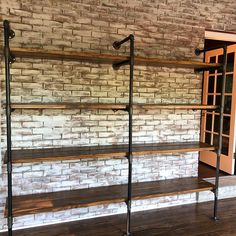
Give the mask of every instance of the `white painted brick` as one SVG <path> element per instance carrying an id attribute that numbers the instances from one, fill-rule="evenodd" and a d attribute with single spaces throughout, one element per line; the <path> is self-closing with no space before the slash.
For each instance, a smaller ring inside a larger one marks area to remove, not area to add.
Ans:
<path id="1" fill-rule="evenodd" d="M 171 22 L 159 17 L 159 11 L 149 14 L 150 8 L 159 9 L 166 15 L 171 14 L 173 6 L 169 3 L 165 4 L 165 10 L 159 1 L 147 7 L 144 1 L 121 3 L 116 11 L 119 16 L 119 23 L 114 23 L 113 16 L 110 10 L 115 8 L 107 6 L 107 12 L 100 12 L 96 2 L 92 2 L 87 5 L 83 3 L 76 3 L 69 5 L 64 1 L 54 4 L 52 16 L 52 6 L 47 2 L 42 6 L 34 6 L 31 10 L 31 0 L 26 3 L 15 0 L 11 2 L 11 10 L 5 6 L 1 9 L 2 15 L 12 21 L 12 28 L 16 31 L 16 36 L 12 42 L 13 47 L 20 47 L 27 45 L 31 47 L 68 51 L 101 52 L 113 54 L 119 53 L 112 48 L 111 43 L 133 32 L 135 33 L 136 48 L 135 55 L 173 59 L 193 59 L 202 61 L 202 57 L 196 58 L 192 49 L 203 46 L 204 34 L 204 28 L 221 29 L 235 32 L 233 20 L 224 21 L 226 12 L 221 10 L 221 19 L 214 13 L 224 6 L 224 10 L 233 8 L 229 2 L 225 0 L 220 6 L 211 2 L 195 3 L 197 10 L 193 15 L 194 20 L 190 21 L 183 18 L 182 8 L 173 16 Z M 59 102 L 63 101 L 80 102 L 97 102 L 128 103 L 129 68 L 125 67 L 114 72 L 110 64 L 100 65 L 74 61 L 70 61 L 38 59 L 18 59 L 12 66 L 12 101 L 19 102 Z M 96 145 L 103 145 L 128 142 L 128 117 L 126 112 L 114 113 L 110 111 L 62 110 L 45 110 L 41 111 L 32 110 L 28 111 L 15 111 L 12 116 L 13 138 L 13 148 L 37 148 L 59 146 Z M 14 179 L 17 183 L 13 190 L 18 195 L 28 193 L 46 192 L 122 183 L 127 182 L 127 159 L 106 159 L 99 162 L 96 158 L 84 161 L 80 160 L 69 162 L 63 162 L 20 165 L 14 166 Z M 134 73 L 134 103 L 201 103 L 201 77 L 190 69 L 136 66 Z M 151 142 L 167 142 L 185 140 L 199 140 L 199 129 L 200 112 L 177 110 L 165 110 L 145 111 L 134 111 L 134 142 L 138 143 Z M 147 156 L 134 158 L 134 181 L 145 181 L 177 177 L 192 176 L 197 175 L 197 153 L 189 154 L 182 153 L 177 155 Z M 16 218 L 13 227 L 19 227 L 45 223 L 59 222 L 72 219 L 81 219 L 98 215 L 122 212 L 126 211 L 126 204 L 113 204 L 108 206 L 77 209 L 56 213 L 39 214 Z M 174 197 L 148 200 L 133 203 L 135 211 L 181 204 L 195 201 L 195 195 L 179 198 Z M 6 149 L 5 124 L 5 118 L 2 114 L 2 149 Z M 7 227 L 0 207 L 0 230 Z M 119 55 L 128 55 L 128 47 L 121 47 Z M 130 6 L 138 16 L 134 20 L 134 15 L 126 14 Z M 2 174 L 5 189 L 6 186 L 6 169 L 4 166 Z M 199 16 L 199 11 L 204 13 L 205 18 Z M 226 18 L 231 19 L 233 14 L 229 13 Z M 29 190 L 25 183 L 35 188 Z M 190 5 L 186 5 L 187 10 L 191 9 L 191 0 Z M 0 199 L 0 206 L 6 202 Z M 4 103 L 4 90 L 1 97 Z M 206 195 L 206 199 L 210 198 L 211 193 Z M 228 193 L 234 189 L 224 190 Z"/>

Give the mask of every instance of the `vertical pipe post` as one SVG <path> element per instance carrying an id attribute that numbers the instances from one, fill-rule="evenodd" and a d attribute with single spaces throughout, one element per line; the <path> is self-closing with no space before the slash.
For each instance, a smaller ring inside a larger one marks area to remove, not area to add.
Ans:
<path id="1" fill-rule="evenodd" d="M 221 97 L 220 112 L 220 121 L 219 130 L 218 147 L 217 151 L 216 170 L 215 186 L 214 197 L 214 214 L 213 218 L 214 220 L 218 220 L 218 214 L 217 216 L 218 210 L 218 197 L 219 179 L 219 173 L 220 163 L 220 159 L 222 152 L 222 142 L 223 124 L 223 118 L 225 99 L 225 95 L 226 77 L 227 59 L 227 46 L 226 44 L 223 48 L 223 57 L 222 76 L 222 80 L 223 78 L 222 85 Z"/>
<path id="2" fill-rule="evenodd" d="M 12 159 L 11 132 L 11 102 L 10 91 L 11 93 L 10 84 L 10 64 L 12 59 L 10 54 L 9 41 L 10 38 L 14 37 L 14 33 L 10 28 L 9 21 L 5 20 L 4 21 L 4 45 L 5 67 L 5 71 L 6 93 L 6 114 L 7 136 L 7 166 L 8 188 L 8 196 L 7 200 L 8 210 L 7 216 L 8 215 L 7 221 L 8 219 L 8 236 L 12 236 L 12 227 L 13 223 L 12 208 Z"/>
<path id="3" fill-rule="evenodd" d="M 126 236 L 130 236 L 132 235 L 131 230 L 131 215 L 132 195 L 132 163 L 133 159 L 132 148 L 132 140 L 133 112 L 133 80 L 134 60 L 134 36 L 130 34 L 130 74 L 129 93 L 129 106 L 128 110 L 129 116 L 129 137 L 128 156 L 128 189 L 127 208 L 127 223 Z"/>
<path id="4" fill-rule="evenodd" d="M 128 149 L 128 153 L 127 157 L 128 161 L 128 194 L 126 202 L 127 206 L 127 214 L 126 231 L 125 236 L 132 236 L 131 229 L 131 215 L 132 195 L 132 167 L 133 155 L 132 151 L 133 145 L 132 141 L 133 111 L 133 78 L 134 72 L 133 74 L 134 68 L 134 35 L 130 34 L 129 36 L 120 41 L 116 41 L 112 44 L 115 49 L 119 49 L 124 42 L 130 41 L 130 56 L 129 60 L 127 60 L 112 64 L 114 69 L 119 69 L 120 67 L 121 66 L 129 64 L 130 66 L 130 70 L 129 91 L 129 104 L 127 109 L 129 116 L 129 129 L 128 134 L 129 140 Z"/>

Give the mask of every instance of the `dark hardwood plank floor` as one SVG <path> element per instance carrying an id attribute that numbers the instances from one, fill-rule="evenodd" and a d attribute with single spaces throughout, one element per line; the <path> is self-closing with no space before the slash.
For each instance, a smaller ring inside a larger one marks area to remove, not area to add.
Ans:
<path id="1" fill-rule="evenodd" d="M 214 221 L 211 219 L 213 211 L 213 202 L 187 205 L 169 208 L 145 211 L 133 213 L 132 222 L 132 231 L 134 232 L 134 236 L 201 236 L 236 236 L 236 198 L 219 200 L 219 213 L 220 221 Z M 124 214 L 112 216 L 103 217 L 60 224 L 27 229 L 14 232 L 14 236 L 93 236 L 121 236 L 124 234 L 126 215 Z M 0 236 L 7 236 L 7 233 L 2 233 Z"/>
<path id="2" fill-rule="evenodd" d="M 198 173 L 198 177 L 201 178 L 208 178 L 215 177 L 216 175 L 216 170 L 215 168 L 208 165 L 202 162 L 199 162 Z M 230 175 L 222 171 L 220 171 L 220 176 L 225 176 Z"/>

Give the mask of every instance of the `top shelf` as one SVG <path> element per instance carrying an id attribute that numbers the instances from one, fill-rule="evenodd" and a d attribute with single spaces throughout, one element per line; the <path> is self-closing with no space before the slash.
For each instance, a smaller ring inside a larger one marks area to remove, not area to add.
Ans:
<path id="1" fill-rule="evenodd" d="M 100 109 L 111 110 L 109 109 L 116 110 L 127 110 L 129 106 L 128 104 L 124 104 L 102 103 L 67 103 L 63 102 L 65 103 L 12 103 L 11 106 L 12 109 Z M 212 105 L 190 104 L 135 104 L 133 105 L 134 109 L 146 110 L 163 109 L 184 109 L 203 110 L 214 110 L 218 108 L 218 106 Z"/>
<path id="2" fill-rule="evenodd" d="M 104 64 L 114 63 L 130 59 L 126 56 L 121 56 L 106 54 L 102 54 L 87 52 L 68 51 L 50 50 L 31 48 L 11 48 L 12 54 L 17 57 L 32 58 L 48 59 L 59 60 L 63 59 L 65 60 L 82 61 L 94 63 L 106 63 Z M 156 58 L 148 58 L 136 56 L 135 59 L 135 64 L 138 65 L 154 66 L 177 67 L 197 69 L 201 69 L 216 68 L 222 64 L 212 63 L 206 63 L 197 61 L 181 60 L 171 60 Z"/>

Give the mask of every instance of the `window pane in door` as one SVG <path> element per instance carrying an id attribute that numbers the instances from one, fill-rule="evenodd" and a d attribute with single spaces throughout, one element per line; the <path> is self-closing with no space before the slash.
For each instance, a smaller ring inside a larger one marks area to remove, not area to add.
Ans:
<path id="1" fill-rule="evenodd" d="M 222 64 L 223 62 L 223 55 L 224 54 L 218 56 L 218 63 Z"/>
<path id="2" fill-rule="evenodd" d="M 216 63 L 216 56 L 212 56 L 214 57 L 210 57 L 210 63 Z"/>
<path id="3" fill-rule="evenodd" d="M 229 135 L 230 127 L 230 117 L 224 116 L 223 119 L 223 134 L 228 135 Z"/>
<path id="4" fill-rule="evenodd" d="M 223 62 L 223 55 L 219 55 L 218 58 L 218 63 L 222 64 Z M 218 68 L 220 69 L 217 69 L 217 73 L 222 73 L 222 67 Z"/>
<path id="5" fill-rule="evenodd" d="M 218 95 L 216 97 L 215 105 L 220 106 L 221 104 L 221 97 L 222 96 Z"/>
<path id="6" fill-rule="evenodd" d="M 230 74 L 226 76 L 226 87 L 225 92 L 228 93 L 232 93 L 233 78 L 233 76 L 234 75 Z"/>
<path id="7" fill-rule="evenodd" d="M 221 93 L 222 91 L 222 79 L 223 79 L 222 75 L 218 75 L 220 76 L 217 76 L 217 80 L 216 93 Z"/>
<path id="8" fill-rule="evenodd" d="M 232 72 L 234 67 L 234 52 L 227 54 L 227 67 L 226 71 L 228 72 Z"/>
<path id="9" fill-rule="evenodd" d="M 210 57 L 210 63 L 216 63 L 216 56 L 212 56 L 214 57 Z M 209 71 L 210 74 L 214 74 L 215 73 L 215 69 L 214 68 L 210 68 Z"/>
<path id="10" fill-rule="evenodd" d="M 222 137 L 222 154 L 227 155 L 228 155 L 229 147 L 229 138 L 225 137 Z"/>
<path id="11" fill-rule="evenodd" d="M 218 141 L 219 143 L 218 139 L 218 135 L 214 134 L 213 137 L 213 144 L 217 149 L 218 147 Z"/>
<path id="12" fill-rule="evenodd" d="M 211 131 L 212 131 L 212 114 L 207 114 L 206 121 L 206 130 Z"/>
<path id="13" fill-rule="evenodd" d="M 209 133 L 205 133 L 205 143 L 212 145 L 211 144 L 211 134 Z"/>
<path id="14" fill-rule="evenodd" d="M 220 116 L 219 115 L 215 115 L 214 118 L 214 132 L 220 133 L 219 132 L 220 120 Z"/>
<path id="15" fill-rule="evenodd" d="M 208 95 L 208 97 L 207 104 L 210 105 L 215 105 L 213 104 L 214 100 L 214 96 L 212 95 Z"/>
<path id="16" fill-rule="evenodd" d="M 209 76 L 208 83 L 208 93 L 214 93 L 214 88 L 215 80 L 215 76 Z"/>
<path id="17" fill-rule="evenodd" d="M 224 107 L 225 105 L 224 109 L 224 113 L 226 114 L 230 114 L 231 113 L 231 109 L 232 97 L 230 96 L 225 96 L 225 102 Z"/>

